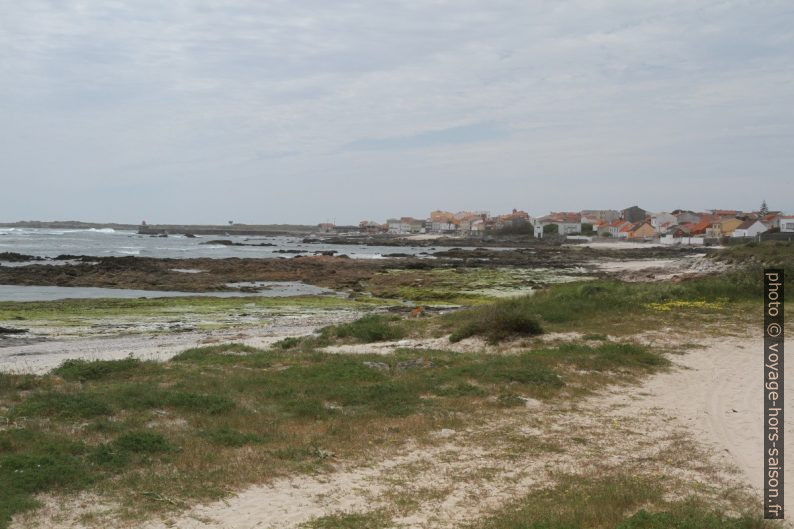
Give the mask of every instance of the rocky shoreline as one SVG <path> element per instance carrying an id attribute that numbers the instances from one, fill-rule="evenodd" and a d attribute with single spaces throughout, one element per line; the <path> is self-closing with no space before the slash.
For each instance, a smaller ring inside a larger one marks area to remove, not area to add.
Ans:
<path id="1" fill-rule="evenodd" d="M 481 248 L 456 248 L 428 253 L 428 258 L 420 258 L 399 254 L 383 259 L 351 259 L 344 255 L 296 255 L 290 258 L 235 258 L 219 259 L 201 258 L 179 259 L 136 257 L 102 257 L 66 255 L 45 259 L 18 254 L 6 254 L 6 262 L 29 263 L 23 266 L 3 266 L 0 259 L 0 284 L 15 285 L 97 287 L 196 292 L 238 290 L 228 284 L 258 281 L 296 281 L 337 290 L 361 290 L 361 285 L 376 275 L 389 270 L 418 270 L 510 267 L 532 269 L 569 270 L 578 268 L 583 276 L 608 277 L 617 273 L 601 263 L 685 258 L 706 253 L 701 249 L 656 247 L 628 249 L 596 249 L 588 247 L 539 246 L 534 248 L 495 249 Z"/>

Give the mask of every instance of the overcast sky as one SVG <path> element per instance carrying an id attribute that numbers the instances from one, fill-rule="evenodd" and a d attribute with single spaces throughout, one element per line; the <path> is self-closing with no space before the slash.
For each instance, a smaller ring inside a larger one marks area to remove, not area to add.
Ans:
<path id="1" fill-rule="evenodd" d="M 539 215 L 555 209 L 622 208 L 636 203 L 647 209 L 756 208 L 765 197 L 771 209 L 794 210 L 794 4 L 791 0 L 765 1 L 438 0 L 434 1 L 234 0 L 0 0 L 0 222 L 24 219 L 148 222 L 346 223 L 404 215 L 425 215 L 433 209 L 506 211 L 514 207 Z"/>

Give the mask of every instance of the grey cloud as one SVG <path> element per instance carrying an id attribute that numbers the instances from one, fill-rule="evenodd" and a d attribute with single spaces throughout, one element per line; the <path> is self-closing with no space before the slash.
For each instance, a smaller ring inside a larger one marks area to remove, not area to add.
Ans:
<path id="1" fill-rule="evenodd" d="M 787 1 L 560 1 L 528 2 L 517 0 L 436 2 L 214 1 L 176 2 L 117 0 L 3 2 L 0 35 L 0 169 L 4 186 L 0 202 L 1 219 L 81 217 L 97 220 L 111 210 L 121 220 L 138 221 L 147 190 L 160 190 L 146 205 L 149 221 L 209 222 L 232 215 L 241 221 L 310 222 L 334 217 L 341 221 L 423 213 L 433 207 L 492 209 L 521 207 L 535 213 L 580 207 L 617 207 L 626 201 L 654 209 L 714 205 L 750 209 L 765 196 L 779 198 L 778 210 L 794 208 L 794 188 L 788 184 L 794 119 L 794 14 Z M 246 186 L 246 192 L 223 198 L 223 181 Z M 739 181 L 752 173 L 753 191 L 718 183 Z M 714 188 L 707 198 L 694 191 L 693 181 L 707 182 Z M 22 203 L 16 196 L 40 197 Z"/>

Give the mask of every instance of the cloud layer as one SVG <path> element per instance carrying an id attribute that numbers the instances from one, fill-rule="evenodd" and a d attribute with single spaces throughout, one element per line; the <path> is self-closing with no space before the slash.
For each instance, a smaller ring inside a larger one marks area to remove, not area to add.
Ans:
<path id="1" fill-rule="evenodd" d="M 724 207 L 752 209 L 765 197 L 773 210 L 794 208 L 794 9 L 789 1 L 488 1 L 286 1 L 0 0 L 0 176 L 0 221 L 34 218 L 169 222 L 312 222 L 334 219 L 341 223 L 404 214 L 423 214 L 432 208 L 506 210 L 516 206 L 538 214 L 554 209 L 617 207 L 638 203 L 648 209 Z"/>

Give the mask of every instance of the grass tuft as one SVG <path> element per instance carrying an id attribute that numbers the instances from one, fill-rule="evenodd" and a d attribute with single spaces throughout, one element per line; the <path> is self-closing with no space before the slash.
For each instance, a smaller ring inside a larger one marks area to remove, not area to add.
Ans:
<path id="1" fill-rule="evenodd" d="M 347 338 L 358 342 L 365 343 L 394 340 L 398 340 L 407 336 L 407 331 L 403 322 L 398 316 L 384 315 L 369 315 L 361 318 L 350 323 L 328 327 L 322 330 L 324 335 L 343 339 Z"/>
<path id="2" fill-rule="evenodd" d="M 121 450 L 134 453 L 151 453 L 172 451 L 175 448 L 159 433 L 147 431 L 131 431 L 120 436 L 113 442 L 114 446 Z"/>
<path id="3" fill-rule="evenodd" d="M 228 447 L 241 447 L 248 444 L 259 444 L 265 442 L 265 437 L 255 434 L 242 432 L 226 427 L 222 427 L 202 431 L 201 435 L 211 443 Z"/>
<path id="4" fill-rule="evenodd" d="M 129 357 L 121 360 L 96 360 L 90 361 L 78 359 L 74 360 L 67 360 L 51 372 L 66 380 L 77 381 L 97 380 L 105 378 L 114 377 L 118 378 L 128 376 L 139 370 L 144 363 L 137 359 Z"/>
<path id="5" fill-rule="evenodd" d="M 450 334 L 450 341 L 457 342 L 463 339 L 474 336 L 482 336 L 490 343 L 497 343 L 509 338 L 538 335 L 543 333 L 543 329 L 535 316 L 528 310 L 524 302 L 525 298 L 516 298 L 496 302 L 491 304 L 478 306 L 454 315 L 457 322 L 457 328 Z"/>
<path id="6" fill-rule="evenodd" d="M 778 526 L 751 515 L 729 516 L 717 512 L 695 499 L 669 503 L 664 499 L 665 493 L 658 481 L 647 477 L 625 474 L 615 474 L 595 478 L 583 476 L 563 476 L 555 487 L 534 492 L 482 520 L 468 525 L 466 529 L 766 529 Z"/>
<path id="7" fill-rule="evenodd" d="M 391 518 L 383 511 L 378 510 L 366 513 L 342 513 L 329 515 L 318 518 L 301 525 L 301 529 L 383 529 L 391 526 Z"/>

